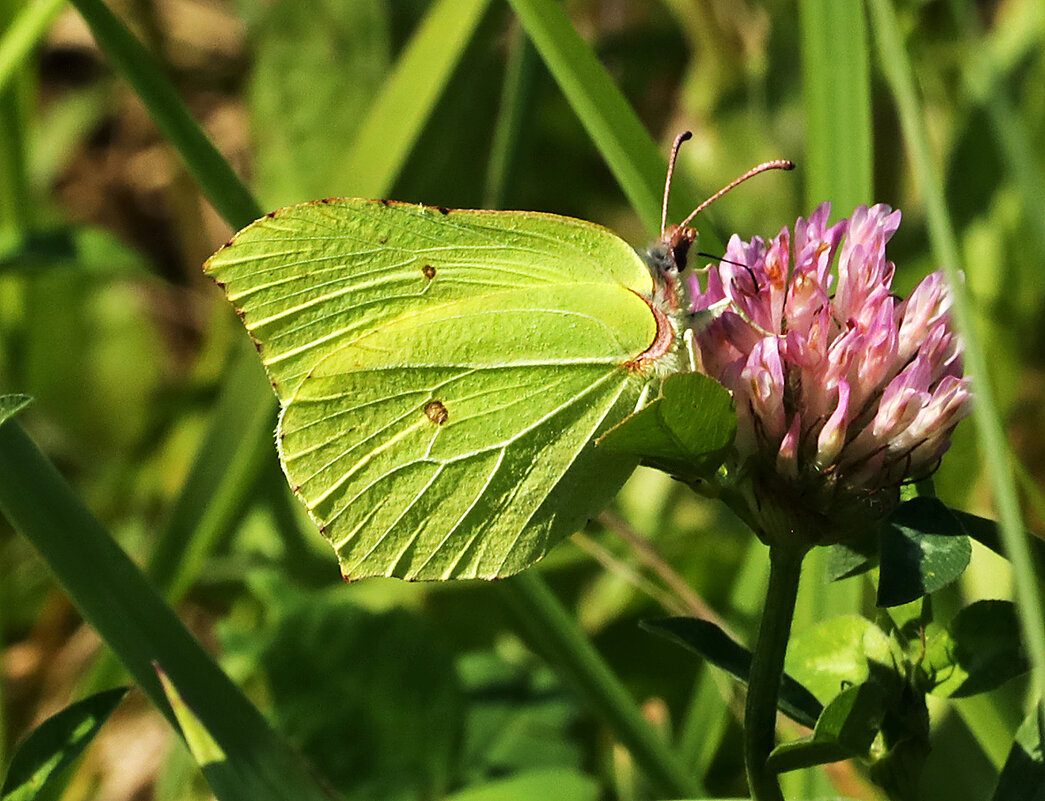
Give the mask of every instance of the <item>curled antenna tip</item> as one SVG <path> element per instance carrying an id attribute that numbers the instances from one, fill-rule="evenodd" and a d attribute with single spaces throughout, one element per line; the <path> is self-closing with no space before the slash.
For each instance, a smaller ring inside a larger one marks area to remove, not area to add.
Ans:
<path id="1" fill-rule="evenodd" d="M 661 225 L 661 237 L 665 235 L 668 203 L 673 174 L 678 152 L 682 143 L 692 138 L 692 133 L 687 130 L 678 134 L 675 138 L 671 149 L 666 177 L 662 206 Z"/>

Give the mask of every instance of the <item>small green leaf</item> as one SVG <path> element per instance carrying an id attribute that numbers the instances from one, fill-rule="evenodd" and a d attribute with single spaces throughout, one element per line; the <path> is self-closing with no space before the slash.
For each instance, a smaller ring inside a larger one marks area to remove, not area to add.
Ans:
<path id="1" fill-rule="evenodd" d="M 888 519 L 882 534 L 880 578 L 877 605 L 884 607 L 903 604 L 934 592 L 958 578 L 967 566 L 971 556 L 971 544 L 961 524 L 943 503 L 933 498 L 919 497 L 901 504 Z"/>
<path id="2" fill-rule="evenodd" d="M 679 373 L 668 376 L 663 382 L 661 396 L 611 430 L 599 440 L 599 445 L 615 452 L 638 456 L 648 465 L 685 478 L 700 478 L 715 470 L 720 464 L 735 435 L 736 419 L 734 405 L 730 393 L 714 380 L 697 373 Z"/>
<path id="3" fill-rule="evenodd" d="M 1029 663 L 1021 642 L 1019 620 L 1015 605 L 1008 601 L 994 600 L 980 600 L 961 610 L 946 630 L 942 630 L 927 643 L 924 665 L 934 685 L 931 694 L 944 697 L 965 697 L 992 690 L 1029 669 Z"/>
<path id="4" fill-rule="evenodd" d="M 647 630 L 664 636 L 699 654 L 710 662 L 746 684 L 750 670 L 752 655 L 748 649 L 735 641 L 714 623 L 696 618 L 674 617 L 642 622 L 641 626 Z M 809 690 L 785 672 L 782 678 L 778 704 L 780 711 L 801 725 L 814 728 L 823 707 Z"/>
<path id="5" fill-rule="evenodd" d="M 0 395 L 0 424 L 1 424 L 29 405 L 32 401 L 32 397 L 23 394 Z"/>
<path id="6" fill-rule="evenodd" d="M 824 709 L 817 721 L 813 735 L 781 745 L 770 754 L 767 765 L 770 770 L 780 773 L 867 755 L 885 715 L 886 690 L 876 682 L 870 681 L 843 690 Z"/>
<path id="7" fill-rule="evenodd" d="M 1039 722 L 1041 711 L 1039 703 L 1026 718 L 1019 728 L 1001 773 L 991 801 L 1041 801 L 1045 796 L 1045 759 L 1042 739 L 1043 735 Z"/>
<path id="8" fill-rule="evenodd" d="M 787 671 L 812 692 L 821 702 L 826 703 L 838 695 L 843 688 L 864 683 L 873 675 L 883 686 L 889 682 L 887 674 L 894 672 L 895 657 L 889 637 L 871 621 L 856 615 L 842 615 L 825 620 L 793 637 L 789 645 L 786 662 Z"/>
<path id="9" fill-rule="evenodd" d="M 128 691 L 129 687 L 119 687 L 94 694 L 65 708 L 45 721 L 30 733 L 15 753 L 0 792 L 0 801 L 29 801 L 38 797 L 42 790 L 70 764 L 88 745 Z"/>

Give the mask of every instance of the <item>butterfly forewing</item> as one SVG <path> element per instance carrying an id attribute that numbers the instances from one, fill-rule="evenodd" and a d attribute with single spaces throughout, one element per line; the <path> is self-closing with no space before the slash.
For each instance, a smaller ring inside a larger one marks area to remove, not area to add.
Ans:
<path id="1" fill-rule="evenodd" d="M 425 579 L 505 576 L 531 564 L 611 498 L 634 464 L 591 447 L 591 438 L 632 411 L 645 378 L 627 365 L 656 339 L 657 322 L 646 300 L 653 283 L 641 260 L 622 240 L 598 226 L 566 218 L 523 212 L 473 212 L 345 199 L 293 207 L 249 226 L 207 264 L 207 270 L 222 284 L 256 342 L 281 402 L 279 450 L 288 480 L 337 551 L 346 576 L 390 575 Z"/>

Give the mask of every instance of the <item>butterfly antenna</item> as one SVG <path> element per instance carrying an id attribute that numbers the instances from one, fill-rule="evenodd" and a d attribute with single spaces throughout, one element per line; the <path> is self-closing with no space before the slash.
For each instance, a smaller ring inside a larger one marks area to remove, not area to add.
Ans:
<path id="1" fill-rule="evenodd" d="M 692 135 L 690 131 L 684 131 L 676 136 L 672 146 L 666 178 L 662 206 L 662 215 L 660 232 L 662 238 L 665 232 L 667 216 L 669 195 L 673 174 L 678 152 L 682 143 L 690 139 Z"/>
<path id="2" fill-rule="evenodd" d="M 685 229 L 698 213 L 738 185 L 760 173 L 775 169 L 788 170 L 794 169 L 795 164 L 788 160 L 771 160 L 763 163 L 753 168 L 717 192 L 697 207 L 679 226 L 679 230 Z"/>

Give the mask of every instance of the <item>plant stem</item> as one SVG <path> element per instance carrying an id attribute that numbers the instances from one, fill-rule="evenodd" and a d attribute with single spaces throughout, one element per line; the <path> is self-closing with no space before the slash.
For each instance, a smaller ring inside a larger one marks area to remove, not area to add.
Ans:
<path id="1" fill-rule="evenodd" d="M 795 547 L 776 544 L 770 547 L 770 578 L 749 678 L 744 727 L 745 764 L 751 794 L 754 801 L 784 801 L 776 775 L 766 770 L 766 761 L 775 744 L 778 695 L 799 585 L 801 565 L 807 549 L 803 546 Z"/>

